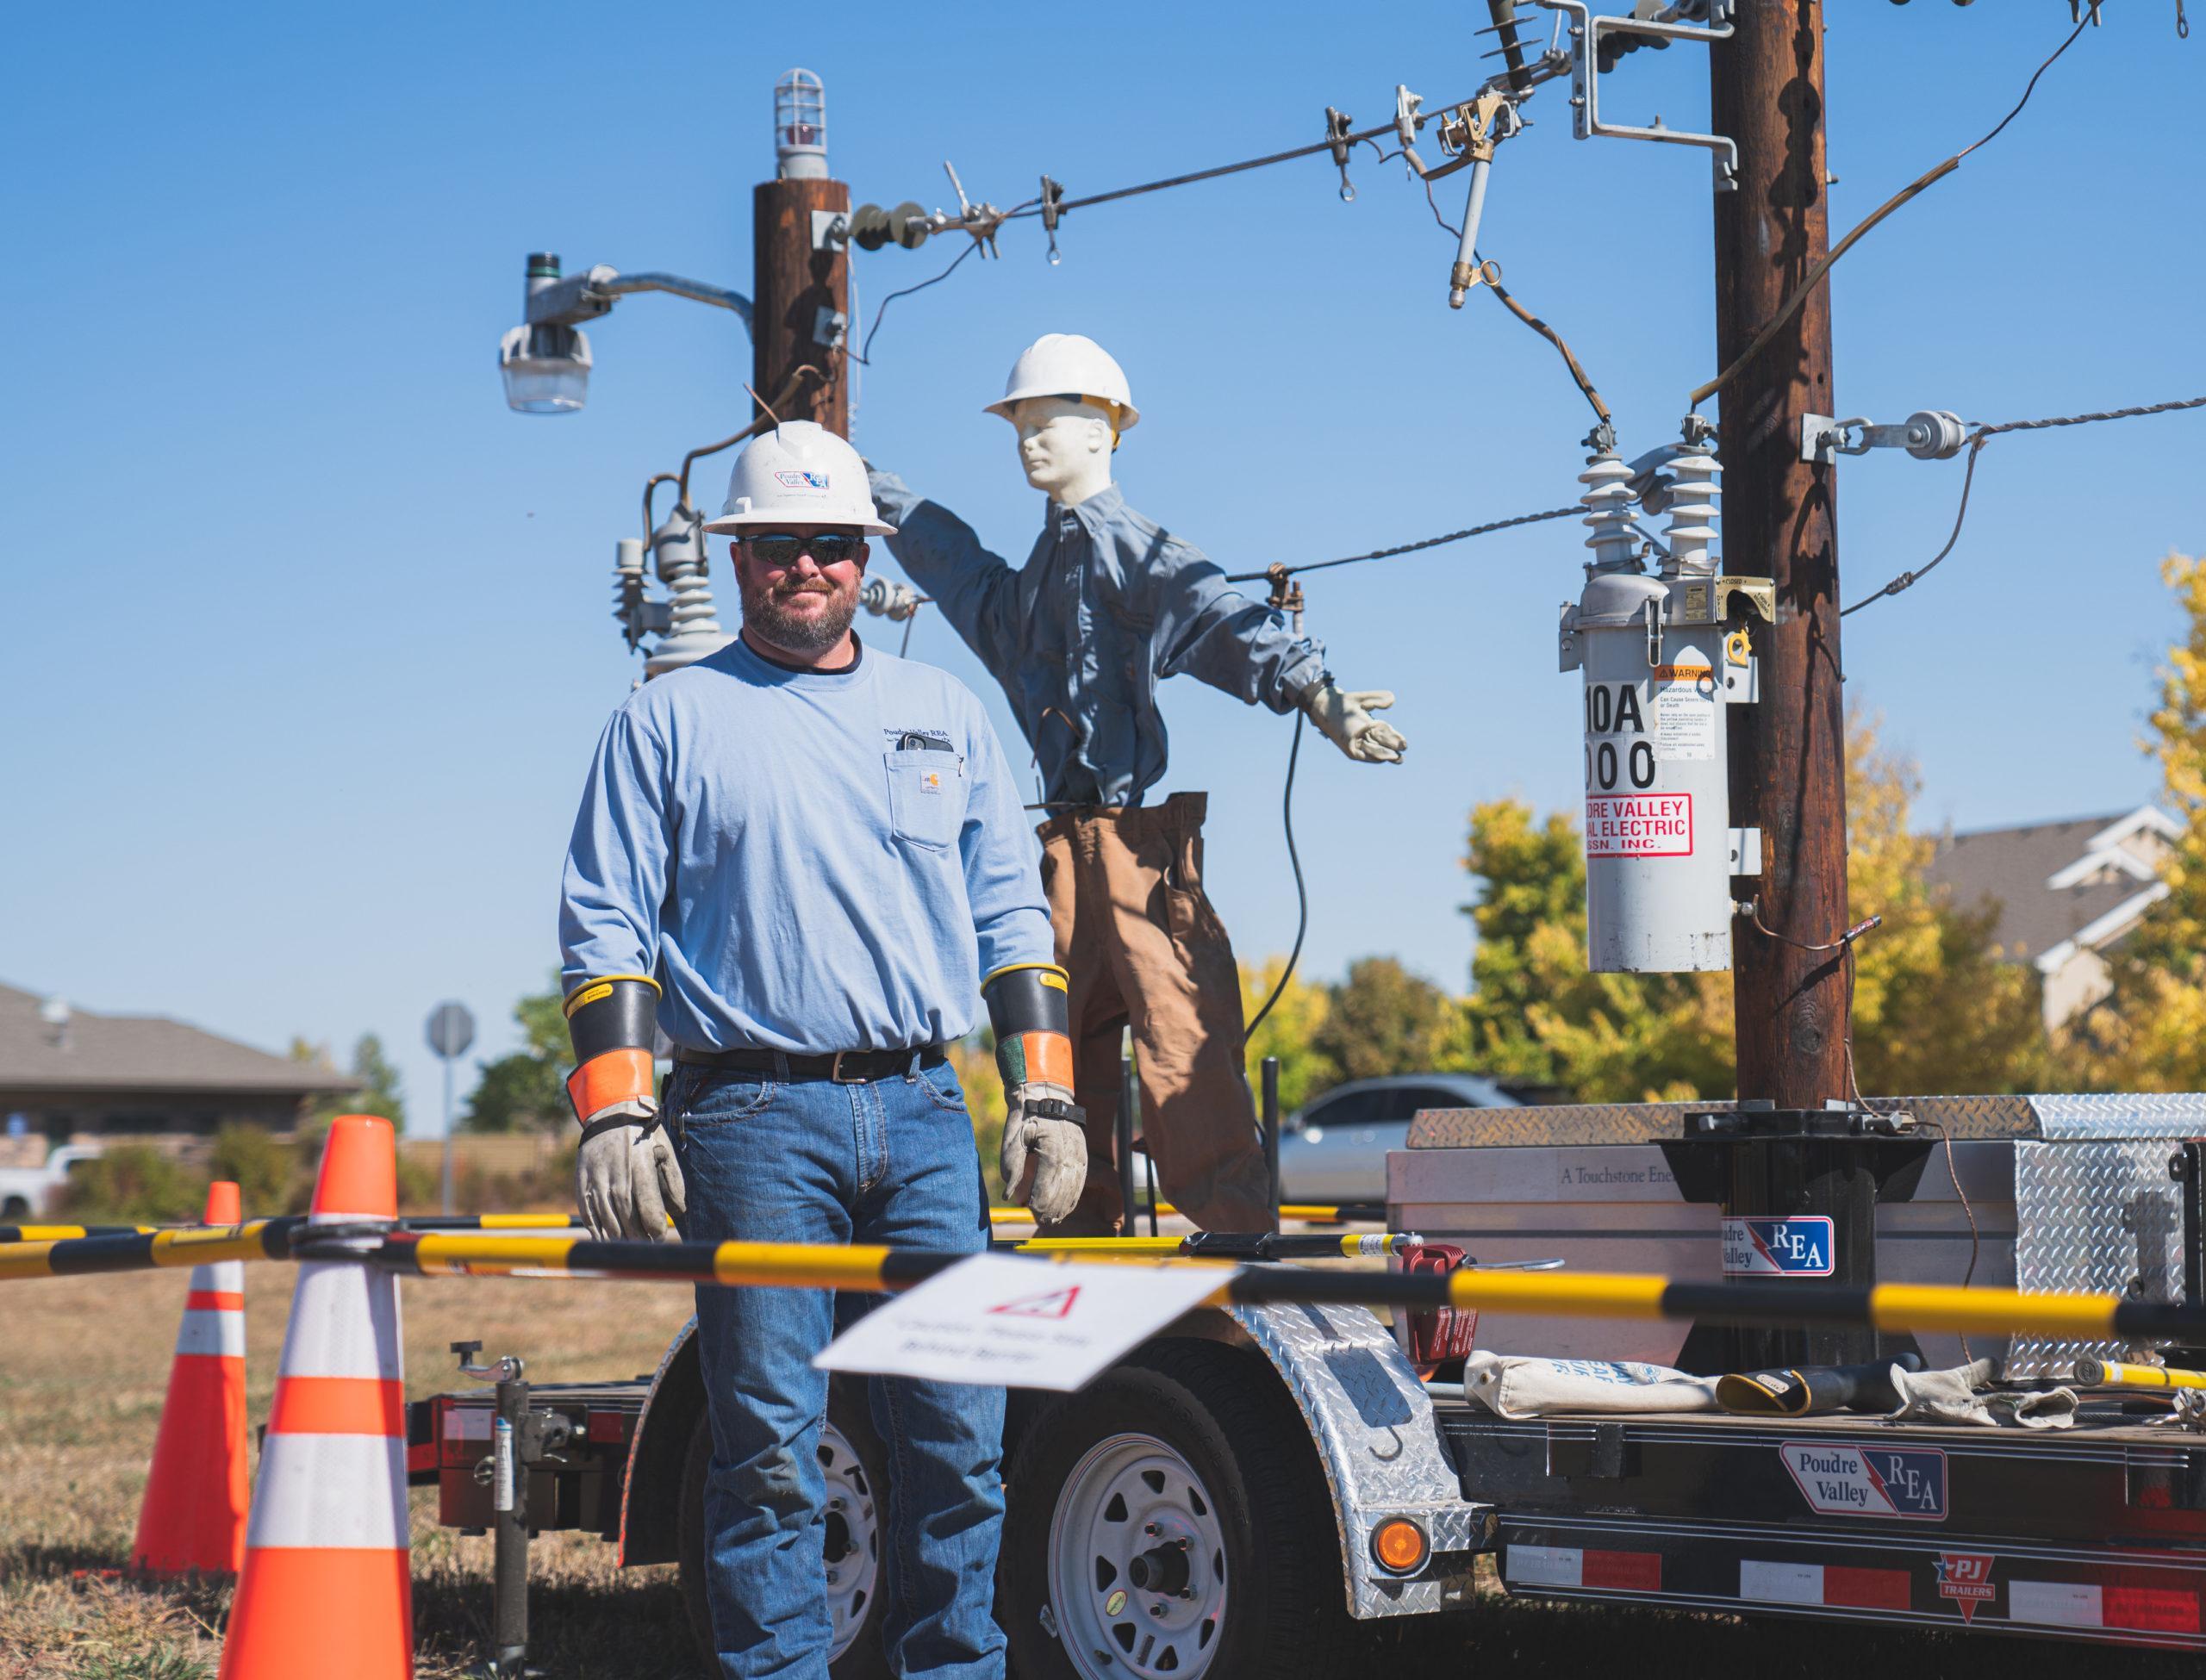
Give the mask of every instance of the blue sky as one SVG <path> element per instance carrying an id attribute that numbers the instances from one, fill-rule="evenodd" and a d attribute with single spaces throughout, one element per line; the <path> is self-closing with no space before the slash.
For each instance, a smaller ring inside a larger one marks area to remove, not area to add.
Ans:
<path id="1" fill-rule="evenodd" d="M 1047 171 L 1076 196 L 1306 143 L 1329 103 L 1375 123 L 1403 81 L 1439 106 L 1480 80 L 1472 6 L 1399 5 L 1373 19 L 1324 6 L 1114 7 L 843 7 L 832 34 L 735 6 L 65 7 L 18 15 L 0 82 L 14 273 L 0 537 L 1 979 L 101 1010 L 168 1012 L 269 1047 L 380 1032 L 402 1061 L 419 1129 L 433 1129 L 438 1079 L 421 1024 L 441 998 L 469 1002 L 491 1054 L 511 1043 L 508 1010 L 553 963 L 557 870 L 590 744 L 637 670 L 608 616 L 613 542 L 634 532 L 642 479 L 741 423 L 750 348 L 734 317 L 661 296 L 631 298 L 592 330 L 599 368 L 582 415 L 533 420 L 504 409 L 493 361 L 531 250 L 751 289 L 750 188 L 770 173 L 770 85 L 797 61 L 826 80 L 832 165 L 859 201 L 951 202 L 944 158 L 975 196 L 1013 203 Z M 1237 570 L 1353 553 L 1571 500 L 1589 415 L 1551 350 L 1486 299 L 1445 308 L 1451 249 L 1417 190 L 1362 149 L 1350 206 L 1323 157 L 1069 216 L 1053 268 L 1035 222 L 889 314 L 865 377 L 857 441 L 1020 560 L 1040 522 L 1002 422 L 982 414 L 1019 348 L 1046 330 L 1088 333 L 1121 359 L 1145 416 L 1118 458 L 1129 501 Z M 1896 420 L 1919 406 L 2006 420 L 2206 394 L 2196 308 L 2206 197 L 2193 134 L 2206 43 L 2176 40 L 2170 7 L 2114 2 L 2002 138 L 1875 233 L 1835 271 L 1837 392 L 1845 412 Z M 2206 417 L 2194 414 L 1997 439 L 1983 455 L 1966 534 L 1930 582 L 1847 620 L 1849 690 L 1923 769 L 1922 824 L 1968 827 L 2127 808 L 2155 786 L 2136 749 L 2153 664 L 2176 625 L 2155 562 L 2206 543 L 2195 491 Z M 1296 805 L 1312 890 L 1310 971 L 1386 951 L 1454 987 L 1466 984 L 1464 813 L 1504 793 L 1567 807 L 1578 794 L 1577 682 L 1554 669 L 1555 608 L 1577 590 L 1580 528 L 1567 521 L 1309 579 L 1311 623 L 1346 685 L 1394 688 L 1409 764 L 1366 768 L 1307 743 Z M 1520 296 L 1564 330 L 1619 417 L 1627 454 L 1667 439 L 1712 358 L 1709 169 L 1698 152 L 1573 137 L 1559 88 L 1496 163 L 1481 245 Z M 1829 83 L 1835 229 L 1991 126 L 2069 26 L 2058 0 L 1956 7 L 1833 7 Z M 1277 811 L 1290 725 L 1181 680 L 1168 690 L 1175 788 L 1209 790 L 1208 886 L 1245 955 L 1286 949 L 1295 918 Z M 1876 454 L 1841 473 L 1841 571 L 1854 597 L 1935 552 L 1951 525 L 1961 467 Z M 1706 53 L 1685 47 L 1630 59 L 1604 91 L 1606 113 L 1705 126 Z M 857 258 L 863 315 L 955 254 L 948 240 Z M 954 635 L 922 618 L 911 651 L 965 676 L 1009 720 Z"/>

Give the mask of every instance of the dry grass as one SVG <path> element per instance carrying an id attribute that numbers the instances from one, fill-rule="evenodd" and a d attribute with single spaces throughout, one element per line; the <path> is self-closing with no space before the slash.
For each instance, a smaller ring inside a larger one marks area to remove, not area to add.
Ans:
<path id="1" fill-rule="evenodd" d="M 213 1680 L 227 1588 L 133 1584 L 116 1577 L 134 1533 L 185 1281 L 169 1272 L 6 1285 L 5 1350 L 0 1369 L 0 1680 Z M 1663 1613 L 1556 1608 L 1503 1599 L 1489 1584 L 1477 1610 L 1460 1618 L 1376 1625 L 1368 1654 L 1398 1673 L 1450 1676 L 1492 1670 L 1518 1677 L 1575 1680 L 1590 1672 L 1764 1674 L 1835 1680 L 1896 1672 L 1913 1680 L 2069 1680 L 2084 1657 L 2073 1647 L 2047 1642 Z M 486 1279 L 411 1280 L 403 1286 L 410 1395 L 452 1388 L 450 1341 L 481 1338 L 486 1354 L 521 1353 L 534 1380 L 602 1378 L 648 1372 L 691 1307 L 686 1287 Z M 551 1680 L 699 1677 L 670 1567 L 617 1571 L 612 1548 L 592 1538 L 558 1534 L 532 1546 L 531 1663 Z M 433 1490 L 414 1496 L 413 1564 L 418 1665 L 424 1680 L 449 1680 L 481 1665 L 488 1641 L 489 1543 L 435 1527 Z M 293 1276 L 286 1266 L 247 1266 L 248 1384 L 254 1423 L 265 1419 Z M 2196 1673 L 2196 1659 L 2129 1650 L 2117 1658 L 2128 1680 Z"/>
<path id="2" fill-rule="evenodd" d="M 9 1284 L 0 1386 L 0 1680 L 212 1680 L 227 1588 L 134 1584 L 117 1578 L 134 1534 L 187 1280 L 173 1272 Z M 450 1341 L 480 1338 L 486 1354 L 520 1353 L 536 1381 L 602 1378 L 650 1372 L 692 1306 L 687 1286 L 482 1279 L 412 1280 L 402 1285 L 410 1397 L 458 1386 Z M 697 1674 L 670 1567 L 618 1571 L 613 1548 L 593 1538 L 557 1534 L 532 1546 L 532 1661 L 551 1677 L 669 1677 Z M 417 1649 L 424 1680 L 478 1667 L 488 1640 L 489 1543 L 437 1528 L 433 1489 L 414 1494 L 413 1556 Z M 266 1419 L 294 1275 L 288 1266 L 246 1267 L 248 1394 L 254 1428 Z"/>

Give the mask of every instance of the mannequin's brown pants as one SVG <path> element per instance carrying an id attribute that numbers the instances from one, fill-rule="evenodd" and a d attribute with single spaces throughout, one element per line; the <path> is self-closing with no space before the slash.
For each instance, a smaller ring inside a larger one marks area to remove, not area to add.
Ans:
<path id="1" fill-rule="evenodd" d="M 1181 793 L 1156 807 L 1078 809 L 1041 824 L 1043 883 L 1052 918 L 1056 961 L 1068 970 L 1077 1100 L 1087 1111 L 1088 1178 L 1075 1210 L 1047 1234 L 1100 1236 L 1116 1233 L 1121 1208 L 1113 1129 L 1122 1082 L 1121 1030 L 1130 1025 L 1137 1054 L 1143 1134 L 1165 1199 L 1205 1230 L 1270 1230 L 1268 1175 L 1243 1062 L 1244 1035 L 1239 974 L 1225 930 L 1201 887 L 1201 826 L 1207 795 Z"/>

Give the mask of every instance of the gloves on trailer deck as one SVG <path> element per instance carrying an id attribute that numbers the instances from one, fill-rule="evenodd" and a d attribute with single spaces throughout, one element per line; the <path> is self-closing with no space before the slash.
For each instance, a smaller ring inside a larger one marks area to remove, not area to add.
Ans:
<path id="1" fill-rule="evenodd" d="M 1399 762 L 1407 745 L 1405 737 L 1389 724 L 1374 718 L 1370 713 L 1393 706 L 1395 696 L 1389 691 L 1342 691 L 1330 677 L 1306 690 L 1299 702 L 1313 724 L 1353 760 L 1374 762 Z"/>
<path id="2" fill-rule="evenodd" d="M 568 1000 L 565 1011 L 577 1067 L 566 1083 L 570 1102 L 583 1129 L 576 1169 L 576 1203 L 594 1236 L 601 1240 L 676 1241 L 669 1214 L 686 1211 L 685 1186 L 670 1142 L 659 1123 L 652 1055 L 658 985 L 642 976 L 619 976 L 584 983 Z"/>
<path id="3" fill-rule="evenodd" d="M 1013 1200 L 1027 1206 L 1041 1225 L 1055 1224 L 1072 1214 L 1087 1181 L 1087 1160 L 1084 1110 L 1073 1101 L 1074 1075 L 1069 1032 L 1069 979 L 1062 969 L 1046 964 L 1026 964 L 1000 969 L 984 980 L 981 991 L 989 1011 L 1007 1108 L 1000 1163 L 1006 1190 Z"/>

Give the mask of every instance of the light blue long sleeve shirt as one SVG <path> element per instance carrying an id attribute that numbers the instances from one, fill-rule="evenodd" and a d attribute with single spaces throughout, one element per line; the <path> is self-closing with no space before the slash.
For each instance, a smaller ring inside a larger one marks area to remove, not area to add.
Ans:
<path id="1" fill-rule="evenodd" d="M 855 669 L 836 675 L 791 671 L 763 660 L 738 638 L 713 656 L 645 683 L 612 717 L 591 767 L 564 869 L 561 918 L 564 992 L 608 974 L 652 975 L 662 986 L 658 1023 L 676 1044 L 702 1050 L 757 1048 L 806 1054 L 912 1048 L 963 1036 L 976 1024 L 980 979 L 1006 964 L 1051 961 L 1054 949 L 1032 836 L 1000 745 L 976 697 L 944 671 L 864 648 Z"/>
<path id="2" fill-rule="evenodd" d="M 1181 673 L 1284 715 L 1326 674 L 1318 644 L 1292 634 L 1282 614 L 1232 588 L 1209 557 L 1129 507 L 1114 483 L 1070 508 L 1050 503 L 1044 531 L 1019 570 L 986 549 L 969 526 L 890 473 L 872 469 L 869 485 L 882 517 L 899 527 L 886 544 L 1002 686 L 1044 775 L 1046 802 L 1133 806 L 1167 771 L 1168 735 L 1156 698 L 1159 681 Z"/>

